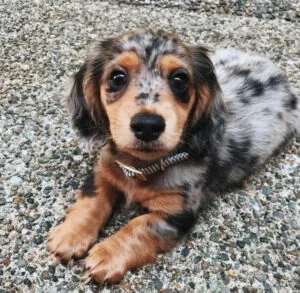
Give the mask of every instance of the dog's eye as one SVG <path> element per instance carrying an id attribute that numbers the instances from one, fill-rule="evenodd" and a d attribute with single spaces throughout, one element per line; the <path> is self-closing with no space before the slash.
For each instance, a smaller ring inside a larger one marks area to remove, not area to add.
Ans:
<path id="1" fill-rule="evenodd" d="M 111 73 L 110 79 L 109 81 L 111 90 L 115 91 L 119 91 L 120 90 L 124 87 L 126 86 L 127 82 L 127 76 L 125 72 L 120 70 L 116 70 Z"/>
<path id="2" fill-rule="evenodd" d="M 170 75 L 169 80 L 172 90 L 178 93 L 182 93 L 187 91 L 189 84 L 189 78 L 187 74 L 183 72 L 175 72 Z"/>

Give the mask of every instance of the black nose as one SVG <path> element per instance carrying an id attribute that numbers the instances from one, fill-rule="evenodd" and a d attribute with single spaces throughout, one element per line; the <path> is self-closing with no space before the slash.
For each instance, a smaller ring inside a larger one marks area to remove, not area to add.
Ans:
<path id="1" fill-rule="evenodd" d="M 133 131 L 136 137 L 137 138 L 143 141 L 148 142 L 152 141 L 157 139 L 164 130 L 165 128 L 165 122 L 162 116 L 158 115 L 146 114 L 138 114 L 133 117 L 133 118 L 131 122 L 131 128 Z"/>

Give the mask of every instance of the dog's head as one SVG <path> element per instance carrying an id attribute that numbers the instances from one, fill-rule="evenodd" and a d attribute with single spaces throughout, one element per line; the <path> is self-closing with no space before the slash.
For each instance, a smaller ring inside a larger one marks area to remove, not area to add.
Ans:
<path id="1" fill-rule="evenodd" d="M 75 76 L 74 83 L 68 102 L 72 121 L 81 136 L 94 143 L 103 144 L 109 140 L 113 141 L 118 149 L 140 159 L 147 160 L 153 160 L 173 151 L 184 144 L 195 152 L 201 151 L 213 139 L 217 139 L 222 119 L 223 105 L 219 93 L 219 88 L 212 64 L 205 49 L 201 47 L 190 46 L 173 35 L 162 31 L 141 30 L 100 42 L 95 45 L 83 66 Z"/>

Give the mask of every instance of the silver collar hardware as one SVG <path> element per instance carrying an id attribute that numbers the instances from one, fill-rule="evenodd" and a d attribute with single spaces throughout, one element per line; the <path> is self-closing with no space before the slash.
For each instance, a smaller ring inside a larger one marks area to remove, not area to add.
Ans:
<path id="1" fill-rule="evenodd" d="M 147 181 L 147 176 L 151 175 L 159 171 L 165 171 L 168 167 L 185 160 L 188 159 L 189 155 L 187 152 L 183 152 L 162 158 L 161 157 L 160 161 L 148 166 L 141 168 L 135 168 L 131 166 L 125 164 L 117 160 L 116 161 L 116 162 L 122 170 L 127 177 L 132 178 L 137 178 L 144 181 Z"/>

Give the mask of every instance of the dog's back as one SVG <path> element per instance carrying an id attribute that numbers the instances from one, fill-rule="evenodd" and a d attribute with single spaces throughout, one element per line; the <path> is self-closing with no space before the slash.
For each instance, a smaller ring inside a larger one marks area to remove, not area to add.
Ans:
<path id="1" fill-rule="evenodd" d="M 285 73 L 273 64 L 270 60 L 233 49 L 220 49 L 211 57 L 222 92 L 222 96 L 226 106 L 225 125 L 225 131 L 222 140 L 211 160 L 210 175 L 208 179 L 209 183 L 217 182 L 230 183 L 237 182 L 246 177 L 253 168 L 262 164 L 283 144 L 291 137 L 299 132 L 300 126 L 300 108 L 296 90 L 292 89 L 289 84 Z"/>

